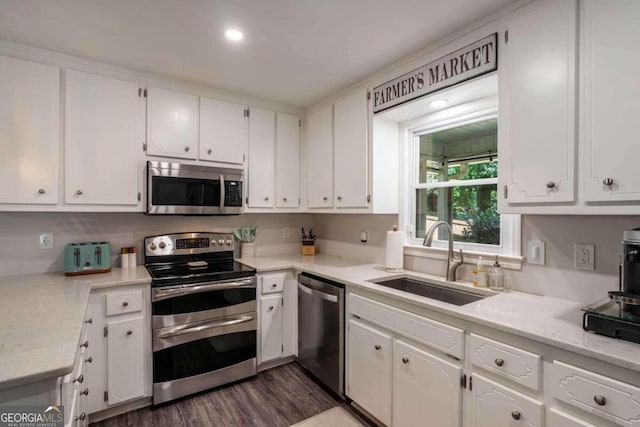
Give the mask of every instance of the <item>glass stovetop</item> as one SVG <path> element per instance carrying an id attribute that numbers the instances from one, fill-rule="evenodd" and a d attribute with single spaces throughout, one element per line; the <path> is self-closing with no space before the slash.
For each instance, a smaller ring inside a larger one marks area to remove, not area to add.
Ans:
<path id="1" fill-rule="evenodd" d="M 593 315 L 640 324 L 640 305 L 635 305 L 623 304 L 615 301 L 608 297 L 606 297 L 592 304 L 582 308 L 585 312 Z"/>
<path id="2" fill-rule="evenodd" d="M 152 277 L 154 287 L 161 286 L 166 286 L 178 283 L 183 284 L 200 282 L 205 281 L 214 281 L 232 279 L 251 276 L 255 274 L 257 270 L 232 260 L 218 260 L 214 261 L 203 262 L 200 264 L 178 263 L 156 264 L 147 265 L 147 269 Z"/>

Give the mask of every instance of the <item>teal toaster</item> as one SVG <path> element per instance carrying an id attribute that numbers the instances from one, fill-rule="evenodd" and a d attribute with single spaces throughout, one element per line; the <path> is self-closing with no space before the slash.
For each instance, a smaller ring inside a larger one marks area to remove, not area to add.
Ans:
<path id="1" fill-rule="evenodd" d="M 109 272 L 111 269 L 111 251 L 109 242 L 93 242 L 91 243 L 71 243 L 66 245 L 64 253 L 64 271 L 65 275 L 76 275 Z"/>

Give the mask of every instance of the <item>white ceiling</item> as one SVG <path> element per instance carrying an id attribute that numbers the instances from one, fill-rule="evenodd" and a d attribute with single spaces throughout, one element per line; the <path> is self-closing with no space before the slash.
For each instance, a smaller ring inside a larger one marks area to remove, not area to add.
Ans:
<path id="1" fill-rule="evenodd" d="M 514 0 L 146 0 L 0 0 L 0 39 L 55 51 L 196 83 L 239 92 L 299 107 L 306 107 L 417 50 L 499 9 Z M 245 31 L 245 42 L 232 46 L 221 36 L 228 26 L 235 26 Z"/>

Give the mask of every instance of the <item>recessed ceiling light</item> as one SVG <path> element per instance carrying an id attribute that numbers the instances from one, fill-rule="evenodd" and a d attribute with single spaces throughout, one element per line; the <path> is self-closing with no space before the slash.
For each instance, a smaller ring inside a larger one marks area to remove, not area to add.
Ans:
<path id="1" fill-rule="evenodd" d="M 226 38 L 227 39 L 234 42 L 238 42 L 243 40 L 244 36 L 242 32 L 240 30 L 236 29 L 227 29 L 224 34 Z"/>
<path id="2" fill-rule="evenodd" d="M 432 101 L 428 104 L 432 107 L 437 108 L 443 107 L 449 102 L 445 99 L 439 99 Z"/>

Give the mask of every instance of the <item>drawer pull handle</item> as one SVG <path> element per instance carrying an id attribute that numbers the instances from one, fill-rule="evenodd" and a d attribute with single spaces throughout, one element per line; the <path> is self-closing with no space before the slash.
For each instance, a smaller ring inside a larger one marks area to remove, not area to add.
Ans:
<path id="1" fill-rule="evenodd" d="M 127 336 L 133 335 L 131 334 L 133 333 L 132 330 L 128 330 L 126 333 Z"/>
<path id="2" fill-rule="evenodd" d="M 83 194 L 83 191 L 81 190 L 77 190 L 76 192 L 76 196 L 77 195 L 79 196 Z"/>
<path id="3" fill-rule="evenodd" d="M 269 311 L 272 311 L 274 308 L 274 306 L 269 306 Z"/>
<path id="4" fill-rule="evenodd" d="M 377 344 L 374 346 L 375 350 L 379 350 L 381 349 L 381 345 Z"/>
<path id="5" fill-rule="evenodd" d="M 89 392 L 89 390 L 87 387 L 85 390 L 79 393 L 81 395 L 88 396 Z"/>
<path id="6" fill-rule="evenodd" d="M 287 197 L 284 197 L 283 200 L 283 202 L 287 202 Z"/>
<path id="7" fill-rule="evenodd" d="M 521 413 L 518 411 L 512 411 L 511 415 L 513 419 L 517 421 L 521 419 Z"/>
<path id="8" fill-rule="evenodd" d="M 124 301 L 122 304 L 123 307 L 126 307 L 130 304 L 126 301 Z"/>
<path id="9" fill-rule="evenodd" d="M 46 191 L 45 190 L 41 188 L 41 189 L 38 190 L 38 193 L 42 195 L 43 193 L 44 195 Z"/>
<path id="10" fill-rule="evenodd" d="M 594 398 L 595 403 L 600 406 L 605 406 L 606 404 L 606 399 L 604 396 L 600 395 L 595 395 Z"/>
<path id="11" fill-rule="evenodd" d="M 84 376 L 81 374 L 80 376 L 73 380 L 74 384 L 76 382 L 82 384 L 84 380 Z"/>
<path id="12" fill-rule="evenodd" d="M 79 346 L 81 347 L 88 348 L 89 344 L 88 341 L 86 341 Z"/>
<path id="13" fill-rule="evenodd" d="M 549 189 L 552 189 L 556 187 L 556 184 L 552 181 L 550 181 L 546 183 L 546 187 Z"/>
<path id="14" fill-rule="evenodd" d="M 207 154 L 211 155 L 210 154 L 212 153 L 212 149 L 210 147 L 207 151 Z"/>
<path id="15" fill-rule="evenodd" d="M 495 359 L 495 363 L 498 367 L 502 367 L 504 364 L 504 360 L 500 358 L 496 358 L 498 359 Z"/>
<path id="16" fill-rule="evenodd" d="M 611 178 L 606 178 L 604 179 L 603 180 L 603 185 L 610 187 L 614 184 L 614 180 Z"/>
<path id="17" fill-rule="evenodd" d="M 184 149 L 185 152 L 187 152 L 191 149 L 190 148 L 189 146 L 185 146 Z"/>
<path id="18" fill-rule="evenodd" d="M 92 363 L 92 356 L 89 357 L 89 358 L 85 360 L 85 363 Z"/>
<path id="19" fill-rule="evenodd" d="M 79 416 L 75 418 L 76 421 L 81 420 L 79 421 L 84 421 L 86 417 L 86 414 L 84 412 L 79 415 Z"/>
<path id="20" fill-rule="evenodd" d="M 326 201 L 324 202 L 328 201 L 328 197 L 324 196 L 326 197 L 323 197 L 323 201 Z"/>
<path id="21" fill-rule="evenodd" d="M 409 363 L 409 359 L 407 357 L 403 357 L 402 360 L 403 364 L 407 364 Z"/>

